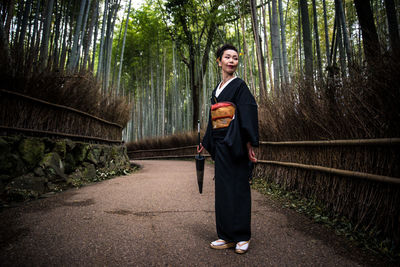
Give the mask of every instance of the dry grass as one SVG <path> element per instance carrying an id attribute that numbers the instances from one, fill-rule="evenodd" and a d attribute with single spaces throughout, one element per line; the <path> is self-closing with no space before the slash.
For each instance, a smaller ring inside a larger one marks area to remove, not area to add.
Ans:
<path id="1" fill-rule="evenodd" d="M 342 79 L 336 78 L 330 79 L 329 84 L 318 84 L 310 90 L 301 82 L 287 86 L 286 91 L 291 92 L 278 98 L 271 98 L 265 99 L 259 108 L 260 117 L 264 119 L 260 121 L 260 134 L 262 139 L 272 141 L 302 140 L 351 139 L 394 137 L 400 137 L 400 61 L 393 58 L 384 58 L 381 66 L 375 68 L 375 72 L 371 73 L 366 70 L 358 69 L 353 69 L 351 78 Z"/>
<path id="2" fill-rule="evenodd" d="M 83 72 L 75 74 L 66 74 L 55 70 L 53 71 L 47 70 L 40 72 L 30 72 L 28 67 L 24 66 L 21 70 L 0 68 L 0 89 L 16 92 L 52 103 L 70 107 L 85 112 L 94 116 L 120 125 L 124 127 L 128 121 L 132 104 L 128 103 L 125 98 L 112 96 L 110 93 L 104 95 L 100 90 L 100 85 L 92 74 L 88 72 Z M 57 132 L 78 135 L 96 137 L 111 140 L 121 140 L 122 136 L 122 129 L 82 115 L 64 110 L 51 107 L 6 94 L 2 94 L 0 117 L 3 126 L 32 129 L 37 130 Z"/>
<path id="3" fill-rule="evenodd" d="M 71 75 L 67 75 L 56 71 L 42 72 L 28 76 L 20 76 L 10 77 L 7 82 L 3 82 L 2 88 L 23 93 L 27 95 L 53 103 L 63 105 L 74 108 L 104 119 L 125 126 L 129 119 L 129 111 L 132 107 L 123 97 L 116 97 L 109 95 L 103 95 L 100 90 L 100 86 L 91 73 L 87 72 Z"/>
<path id="4" fill-rule="evenodd" d="M 134 142 L 128 143 L 127 146 L 128 151 L 155 149 L 172 148 L 188 146 L 196 145 L 198 141 L 197 140 L 197 132 L 188 132 L 186 133 L 179 133 L 174 135 L 163 137 L 158 137 L 145 139 Z M 202 136 L 205 134 L 203 133 L 200 135 Z"/>

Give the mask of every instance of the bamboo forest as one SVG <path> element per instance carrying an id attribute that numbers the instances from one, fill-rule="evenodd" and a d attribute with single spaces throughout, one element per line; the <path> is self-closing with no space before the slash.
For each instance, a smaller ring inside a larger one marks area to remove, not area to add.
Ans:
<path id="1" fill-rule="evenodd" d="M 8 209 L 12 204 L 47 198 L 48 194 L 81 187 L 88 184 L 120 176 L 132 177 L 161 164 L 171 164 L 160 177 L 193 163 L 193 177 L 200 175 L 194 164 L 203 153 L 206 160 L 203 197 L 215 187 L 207 184 L 219 179 L 218 160 L 206 139 L 210 136 L 214 88 L 219 88 L 224 72 L 218 50 L 225 43 L 237 48 L 238 64 L 233 75 L 244 81 L 256 103 L 256 133 L 253 139 L 242 128 L 238 130 L 240 137 L 255 141 L 242 145 L 249 155 L 251 188 L 264 197 L 288 201 L 282 205 L 326 226 L 338 235 L 358 244 L 353 247 L 362 247 L 364 252 L 340 252 L 346 261 L 324 260 L 320 251 L 316 262 L 294 256 L 299 261 L 272 261 L 264 266 L 295 265 L 380 265 L 400 261 L 400 152 L 400 0 L 394 0 L 59 0 L 0 0 L 0 217 L 9 218 L 0 224 L 0 233 L 6 236 L 0 247 L 13 249 L 20 239 L 13 238 L 18 208 Z M 103 214 L 158 217 L 151 210 L 132 211 L 127 207 L 115 211 L 110 208 Z M 82 253 L 82 262 L 70 262 L 77 265 L 133 265 L 127 261 L 100 260 L 86 261 L 87 253 Z M 170 261 L 168 252 L 157 261 L 138 261 L 138 265 L 163 265 L 180 266 L 182 261 Z M 0 260 L 11 266 L 27 264 L 22 259 L 6 251 L 0 253 Z M 33 265 L 67 265 L 70 261 L 59 258 L 34 258 Z M 255 261 L 239 263 L 261 266 L 264 259 L 256 251 L 257 233 L 253 248 L 250 244 L 250 253 L 254 252 Z M 178 193 L 173 186 L 170 193 L 147 193 L 155 198 Z M 219 265 L 210 258 L 198 256 L 204 260 L 204 266 Z M 141 190 L 129 197 L 136 203 Z M 215 172 L 208 177 L 207 169 L 215 166 Z M 316 238 L 329 238 L 324 234 L 316 234 Z M 236 247 L 237 254 L 247 252 Z M 257 159 L 251 160 L 252 148 Z M 163 181 L 155 182 L 162 188 Z M 202 141 L 207 149 L 202 151 Z"/>

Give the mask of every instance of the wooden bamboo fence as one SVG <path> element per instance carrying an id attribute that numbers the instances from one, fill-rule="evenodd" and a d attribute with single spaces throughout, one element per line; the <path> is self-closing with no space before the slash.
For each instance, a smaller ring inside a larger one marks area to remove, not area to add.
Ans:
<path id="1" fill-rule="evenodd" d="M 103 119 L 90 114 L 70 107 L 52 103 L 39 99 L 16 92 L 0 89 L 0 128 L 1 132 L 6 133 L 12 132 L 29 134 L 31 135 L 52 136 L 84 140 L 91 140 L 97 142 L 118 143 L 122 143 L 122 132 L 123 126 Z"/>
<path id="2" fill-rule="evenodd" d="M 383 236 L 400 245 L 400 183 L 400 138 L 384 138 L 382 139 L 369 139 L 347 140 L 318 141 L 262 142 L 257 152 L 259 163 L 255 167 L 253 176 L 262 178 L 269 182 L 275 183 L 289 191 L 295 191 L 305 197 L 315 199 L 324 203 L 333 214 L 339 214 L 347 217 L 358 227 L 368 230 L 379 230 Z"/>

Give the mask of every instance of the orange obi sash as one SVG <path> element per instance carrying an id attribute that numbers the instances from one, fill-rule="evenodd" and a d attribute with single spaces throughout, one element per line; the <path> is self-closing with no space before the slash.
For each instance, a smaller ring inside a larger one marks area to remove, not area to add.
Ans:
<path id="1" fill-rule="evenodd" d="M 213 129 L 225 128 L 228 127 L 233 118 L 234 118 L 236 107 L 233 103 L 229 102 L 221 102 L 215 104 L 211 106 L 211 116 Z"/>

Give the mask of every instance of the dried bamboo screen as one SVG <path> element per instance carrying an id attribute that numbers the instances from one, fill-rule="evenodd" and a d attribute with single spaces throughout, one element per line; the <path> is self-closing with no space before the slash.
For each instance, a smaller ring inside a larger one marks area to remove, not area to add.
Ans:
<path id="1" fill-rule="evenodd" d="M 283 166 L 272 164 L 257 164 L 254 171 L 254 175 L 278 184 L 289 191 L 295 191 L 308 198 L 313 198 L 325 203 L 328 209 L 337 214 L 344 215 L 353 221 L 357 226 L 361 226 L 367 229 L 380 229 L 386 237 L 393 238 L 399 242 L 400 238 L 400 184 L 374 181 L 352 177 L 340 176 L 323 172 Z M 383 145 L 373 145 L 369 144 L 347 145 L 261 145 L 257 152 L 259 159 L 263 160 L 298 163 L 378 175 L 387 176 L 400 179 L 400 161 L 399 144 L 389 144 Z"/>
<path id="2" fill-rule="evenodd" d="M 91 115 L 81 111 L 61 105 L 54 104 L 38 99 L 20 94 L 19 93 L 0 90 L 0 126 L 6 128 L 27 130 L 55 133 L 60 133 L 73 136 L 78 136 L 90 138 L 95 138 L 112 141 L 120 141 L 122 138 L 122 126 Z"/>

